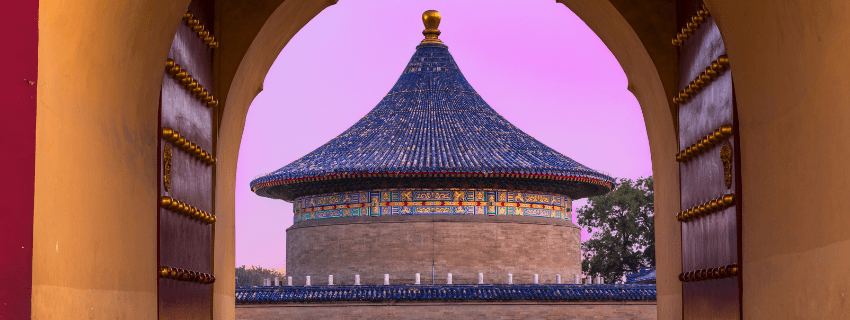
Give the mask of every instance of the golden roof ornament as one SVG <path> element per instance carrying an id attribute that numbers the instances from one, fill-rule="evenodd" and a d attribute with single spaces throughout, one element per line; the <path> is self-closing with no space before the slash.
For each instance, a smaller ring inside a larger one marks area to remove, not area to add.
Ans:
<path id="1" fill-rule="evenodd" d="M 421 43 L 442 43 L 442 41 L 437 37 L 442 33 L 437 29 L 439 25 L 441 20 L 441 16 L 439 12 L 435 10 L 428 10 L 423 13 L 422 17 L 423 23 L 426 29 L 422 32 L 425 38 Z"/>

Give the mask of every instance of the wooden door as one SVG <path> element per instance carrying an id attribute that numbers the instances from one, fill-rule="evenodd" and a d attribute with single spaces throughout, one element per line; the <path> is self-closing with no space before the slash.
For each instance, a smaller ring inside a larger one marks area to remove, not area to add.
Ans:
<path id="1" fill-rule="evenodd" d="M 158 297 L 159 319 L 209 319 L 212 315 L 213 285 L 215 281 L 213 266 L 214 209 L 214 171 L 215 119 L 218 103 L 215 97 L 212 72 L 212 54 L 218 44 L 212 35 L 214 18 L 213 1 L 202 1 L 194 0 L 190 5 L 180 24 L 164 65 L 160 104 L 159 170 L 158 249 Z"/>
<path id="2" fill-rule="evenodd" d="M 682 236 L 682 273 L 678 276 L 682 283 L 683 315 L 685 319 L 739 319 L 741 315 L 742 272 L 741 261 L 741 195 L 736 111 L 732 75 L 721 34 L 709 12 L 702 4 L 692 0 L 678 1 L 677 8 L 681 30 L 673 44 L 679 46 L 679 94 L 673 98 L 678 107 L 679 153 L 675 157 L 680 164 L 681 194 L 681 211 L 676 218 L 680 221 Z"/>

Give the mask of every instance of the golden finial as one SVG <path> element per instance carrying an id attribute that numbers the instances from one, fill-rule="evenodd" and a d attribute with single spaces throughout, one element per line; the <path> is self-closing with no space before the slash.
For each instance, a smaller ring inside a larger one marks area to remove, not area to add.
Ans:
<path id="1" fill-rule="evenodd" d="M 439 12 L 435 10 L 428 10 L 423 13 L 422 17 L 423 23 L 426 28 L 423 32 L 423 35 L 425 35 L 425 39 L 420 43 L 441 43 L 443 42 L 437 38 L 442 33 L 437 29 L 439 25 L 441 20 L 441 16 Z"/>

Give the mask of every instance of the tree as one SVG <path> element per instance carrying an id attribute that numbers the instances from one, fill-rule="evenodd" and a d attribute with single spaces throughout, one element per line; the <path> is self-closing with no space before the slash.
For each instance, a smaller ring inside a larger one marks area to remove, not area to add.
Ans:
<path id="1" fill-rule="evenodd" d="M 591 238 L 582 244 L 582 271 L 589 275 L 604 277 L 606 283 L 620 282 L 625 273 L 636 271 L 642 267 L 655 267 L 654 220 L 654 197 L 652 176 L 634 181 L 624 178 L 619 178 L 613 190 L 607 194 L 589 198 L 587 205 L 577 210 L 578 222 L 591 233 Z"/>
<path id="2" fill-rule="evenodd" d="M 281 279 L 285 278 L 285 274 L 272 269 L 267 269 L 257 266 L 252 266 L 247 269 L 245 265 L 235 268 L 235 274 L 238 280 L 238 286 L 259 286 L 263 285 L 263 279 L 269 278 L 280 277 Z"/>

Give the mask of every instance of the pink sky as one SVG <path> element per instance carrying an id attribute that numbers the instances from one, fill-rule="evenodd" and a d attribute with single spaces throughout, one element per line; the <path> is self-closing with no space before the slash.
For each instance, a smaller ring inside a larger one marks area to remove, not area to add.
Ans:
<path id="1" fill-rule="evenodd" d="M 627 89 L 627 79 L 615 58 L 596 35 L 566 7 L 551 0 L 380 1 L 376 0 L 346 0 L 326 9 L 303 28 L 283 50 L 266 77 L 263 90 L 253 102 L 247 116 L 237 167 L 235 265 L 257 265 L 269 268 L 285 267 L 285 230 L 292 225 L 293 212 L 291 203 L 256 196 L 248 189 L 249 182 L 256 176 L 273 171 L 310 152 L 347 129 L 374 107 L 395 83 L 422 37 L 421 13 L 428 9 L 439 10 L 442 16 L 440 39 L 446 44 L 468 81 L 491 106 L 519 128 L 549 146 L 583 164 L 616 177 L 636 178 L 651 175 L 650 153 L 642 114 L 636 99 Z M 574 201 L 575 209 L 585 204 L 585 200 Z M 583 229 L 582 239 L 588 239 Z"/>

